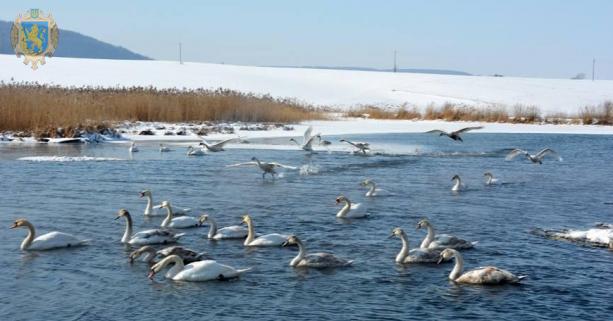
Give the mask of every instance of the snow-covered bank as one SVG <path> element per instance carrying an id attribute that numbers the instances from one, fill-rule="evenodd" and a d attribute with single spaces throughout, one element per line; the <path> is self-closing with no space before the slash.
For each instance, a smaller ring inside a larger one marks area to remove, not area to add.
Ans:
<path id="1" fill-rule="evenodd" d="M 289 97 L 313 104 L 345 108 L 361 104 L 398 105 L 406 103 L 423 107 L 431 103 L 440 104 L 447 102 L 479 106 L 498 104 L 510 106 L 517 104 L 538 106 L 544 114 L 562 113 L 575 114 L 582 106 L 599 104 L 606 100 L 613 100 L 613 81 L 601 80 L 595 82 L 584 80 L 442 75 L 313 69 L 256 67 L 201 63 L 186 63 L 182 65 L 171 61 L 135 61 L 62 58 L 49 58 L 46 65 L 35 72 L 23 65 L 22 60 L 12 55 L 0 55 L 0 81 L 9 82 L 27 81 L 66 86 L 153 86 L 159 88 L 224 88 L 260 94 L 270 94 L 275 97 Z"/>

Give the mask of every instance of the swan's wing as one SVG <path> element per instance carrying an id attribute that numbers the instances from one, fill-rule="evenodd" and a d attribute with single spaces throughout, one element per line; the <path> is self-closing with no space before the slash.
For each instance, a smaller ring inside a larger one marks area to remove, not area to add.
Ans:
<path id="1" fill-rule="evenodd" d="M 560 158 L 558 154 L 553 150 L 549 148 L 545 148 L 535 155 L 536 158 L 541 159 L 547 155 L 549 155 L 550 154 L 555 156 L 559 158 L 558 159 Z"/>
<path id="2" fill-rule="evenodd" d="M 424 133 L 434 133 L 443 134 L 447 134 L 447 132 L 440 130 L 431 130 Z"/>
<path id="3" fill-rule="evenodd" d="M 248 166 L 256 166 L 258 165 L 257 162 L 251 161 L 252 162 L 236 163 L 238 164 L 227 165 L 224 167 L 231 167 Z"/>
<path id="4" fill-rule="evenodd" d="M 297 167 L 286 165 L 275 162 L 271 162 L 267 164 L 274 166 L 275 167 L 279 167 L 283 168 L 290 169 L 294 170 L 298 168 Z"/>
<path id="5" fill-rule="evenodd" d="M 505 160 L 511 160 L 515 158 L 517 156 L 523 154 L 527 154 L 527 151 L 520 149 L 513 149 L 505 158 Z"/>
<path id="6" fill-rule="evenodd" d="M 351 205 L 350 209 L 353 210 L 357 210 L 359 207 L 360 209 L 361 203 L 351 203 Z"/>
<path id="7" fill-rule="evenodd" d="M 306 143 L 311 137 L 312 132 L 313 128 L 312 126 L 309 126 L 305 132 L 303 138 L 303 143 Z"/>
<path id="8" fill-rule="evenodd" d="M 218 142 L 214 144 L 213 145 L 213 146 L 221 148 L 226 144 L 236 140 L 239 138 L 231 138 L 229 139 L 228 139 Z"/>
<path id="9" fill-rule="evenodd" d="M 318 136 L 314 136 L 310 137 L 307 141 L 305 141 L 304 147 L 308 148 L 312 148 L 312 145 L 315 140 L 315 138 Z"/>
<path id="10" fill-rule="evenodd" d="M 337 257 L 330 253 L 321 252 L 319 253 L 311 253 L 306 255 L 303 260 L 311 267 L 319 267 L 323 268 L 327 267 L 342 266 L 350 265 L 353 261 L 352 261 Z"/>
<path id="11" fill-rule="evenodd" d="M 466 132 L 473 130 L 483 129 L 483 126 L 477 126 L 475 127 L 469 127 L 463 128 L 452 133 L 457 134 L 458 134 Z"/>

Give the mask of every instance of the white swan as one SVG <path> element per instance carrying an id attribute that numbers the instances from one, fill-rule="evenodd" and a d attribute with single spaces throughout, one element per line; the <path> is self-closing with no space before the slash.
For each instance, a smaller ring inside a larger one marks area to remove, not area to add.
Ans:
<path id="1" fill-rule="evenodd" d="M 187 281 L 194 282 L 216 280 L 224 280 L 236 278 L 241 274 L 250 270 L 251 269 L 236 269 L 230 266 L 218 263 L 213 260 L 207 260 L 199 261 L 184 265 L 183 261 L 178 255 L 170 255 L 151 267 L 148 277 L 151 279 L 161 270 L 169 264 L 174 263 L 174 266 L 166 273 L 165 277 L 177 281 Z"/>
<path id="2" fill-rule="evenodd" d="M 357 212 L 351 212 L 352 210 L 356 210 L 362 205 L 358 203 L 354 204 L 346 197 L 343 195 L 341 195 L 336 198 L 336 204 L 340 204 L 342 202 L 346 203 L 336 215 L 337 218 L 364 218 L 369 215 L 365 212 L 361 211 Z"/>
<path id="3" fill-rule="evenodd" d="M 330 253 L 320 252 L 307 254 L 306 249 L 302 241 L 298 239 L 299 238 L 291 234 L 282 245 L 283 246 L 297 245 L 299 250 L 299 251 L 296 257 L 290 261 L 289 265 L 293 267 L 328 268 L 350 266 L 354 260 L 347 260 L 336 256 Z"/>
<path id="4" fill-rule="evenodd" d="M 233 141 L 237 140 L 237 138 L 233 138 L 224 140 L 213 144 L 208 143 L 203 137 L 199 137 L 203 140 L 200 144 L 200 145 L 204 146 L 206 149 L 212 152 L 219 152 L 224 151 L 224 145 Z"/>
<path id="5" fill-rule="evenodd" d="M 137 147 L 135 142 L 131 142 L 131 147 L 130 145 L 129 152 L 131 153 L 135 152 L 139 152 L 139 148 Z"/>
<path id="6" fill-rule="evenodd" d="M 370 147 L 369 143 L 365 142 L 353 142 L 345 139 L 341 139 L 340 142 L 345 142 L 357 148 L 356 152 L 359 152 L 365 155 L 369 152 L 370 152 Z"/>
<path id="7" fill-rule="evenodd" d="M 459 283 L 493 285 L 514 283 L 518 283 L 526 276 L 517 276 L 505 270 L 492 266 L 483 267 L 463 273 L 463 268 L 464 262 L 462 256 L 457 250 L 451 249 L 444 249 L 440 255 L 440 260 L 448 260 L 455 257 L 455 265 L 449 276 L 449 280 Z"/>
<path id="8" fill-rule="evenodd" d="M 159 147 L 160 152 L 170 152 L 173 150 L 163 144 L 160 144 L 160 149 Z"/>
<path id="9" fill-rule="evenodd" d="M 275 233 L 263 235 L 255 238 L 255 234 L 253 221 L 249 215 L 244 215 L 242 218 L 242 223 L 247 224 L 248 232 L 247 236 L 244 242 L 244 246 L 281 246 L 287 239 L 290 235 L 279 234 Z"/>
<path id="10" fill-rule="evenodd" d="M 463 142 L 462 137 L 461 139 L 460 134 L 468 131 L 481 129 L 484 127 L 482 126 L 479 126 L 475 127 L 468 127 L 455 131 L 449 133 L 445 131 L 439 130 L 432 130 L 425 133 L 439 133 L 439 136 L 446 136 L 454 140 L 454 141 L 458 141 Z"/>
<path id="11" fill-rule="evenodd" d="M 205 151 L 200 148 L 196 149 L 193 147 L 188 145 L 187 156 L 204 156 L 206 155 Z"/>
<path id="12" fill-rule="evenodd" d="M 147 198 L 147 204 L 144 213 L 145 216 L 149 216 L 158 215 L 157 210 L 163 206 L 161 204 L 153 206 L 154 203 L 152 195 L 152 191 L 148 189 L 139 192 L 139 197 L 142 198 L 144 197 Z M 179 208 L 173 206 L 172 209 L 174 215 L 177 216 L 184 215 L 192 211 L 188 208 Z"/>
<path id="13" fill-rule="evenodd" d="M 124 209 L 120 209 L 115 219 L 116 220 L 123 216 L 126 220 L 126 228 L 121 240 L 122 243 L 138 246 L 138 245 L 159 244 L 175 243 L 185 233 L 176 234 L 168 229 L 153 229 L 142 231 L 132 234 L 133 228 L 133 222 L 130 213 Z"/>
<path id="14" fill-rule="evenodd" d="M 193 262 L 200 261 L 206 259 L 211 259 L 205 252 L 199 253 L 193 250 L 179 246 L 173 246 L 167 247 L 158 251 L 150 245 L 145 245 L 134 251 L 130 253 L 129 258 L 129 263 L 132 263 L 139 258 L 144 262 L 151 264 L 153 264 L 156 257 L 158 256 L 162 258 L 167 257 L 171 255 L 177 255 L 182 258 L 184 264 L 188 264 Z"/>
<path id="15" fill-rule="evenodd" d="M 218 240 L 223 239 L 241 239 L 246 237 L 248 233 L 247 228 L 237 225 L 225 227 L 218 229 L 216 221 L 210 216 L 205 214 L 201 216 L 202 220 L 202 224 L 209 223 L 210 227 L 207 237 L 210 239 Z"/>
<path id="16" fill-rule="evenodd" d="M 458 192 L 465 189 L 465 185 L 463 184 L 459 175 L 455 175 L 452 177 L 452 181 L 454 181 L 454 185 L 453 185 L 451 190 L 454 192 Z"/>
<path id="17" fill-rule="evenodd" d="M 468 249 L 473 247 L 477 242 L 470 242 L 448 234 L 436 234 L 434 229 L 431 223 L 426 219 L 421 219 L 417 225 L 417 229 L 426 228 L 427 230 L 427 234 L 420 246 L 420 248 L 429 249 L 442 249 L 446 248 L 461 249 Z"/>
<path id="18" fill-rule="evenodd" d="M 284 165 L 279 163 L 273 162 L 262 162 L 258 159 L 256 157 L 252 157 L 252 161 L 250 162 L 241 163 L 230 165 L 225 166 L 227 167 L 250 166 L 257 166 L 263 171 L 262 176 L 263 180 L 266 174 L 270 174 L 274 180 L 276 173 L 275 168 L 285 168 L 294 170 L 298 168 L 292 166 Z"/>
<path id="19" fill-rule="evenodd" d="M 495 178 L 491 172 L 486 172 L 485 174 L 484 172 L 484 177 L 486 177 L 485 185 L 495 185 L 497 184 L 499 180 Z"/>
<path id="20" fill-rule="evenodd" d="M 375 181 L 371 179 L 366 179 L 359 184 L 364 187 L 369 187 L 369 189 L 364 196 L 369 197 L 373 197 L 381 194 L 382 193 L 387 194 L 385 190 L 377 188 Z"/>
<path id="21" fill-rule="evenodd" d="M 28 233 L 26 237 L 22 242 L 20 248 L 22 250 L 34 250 L 38 251 L 55 249 L 60 248 L 80 246 L 88 243 L 88 240 L 81 240 L 70 234 L 54 231 L 39 236 L 35 238 L 35 229 L 33 225 L 25 219 L 17 219 L 10 228 L 11 229 L 22 227 L 28 228 Z"/>
<path id="22" fill-rule="evenodd" d="M 198 218 L 189 216 L 174 217 L 172 206 L 171 206 L 169 201 L 162 201 L 161 207 L 166 209 L 167 213 L 166 218 L 162 221 L 161 226 L 163 228 L 175 228 L 179 229 L 184 228 L 200 227 L 202 224 L 202 217 Z"/>
<path id="23" fill-rule="evenodd" d="M 545 156 L 550 155 L 556 156 L 557 160 L 561 161 L 563 159 L 555 151 L 549 148 L 545 148 L 536 154 L 532 155 L 528 152 L 524 150 L 520 149 L 515 149 L 510 152 L 505 158 L 505 160 L 513 160 L 516 156 L 524 154 L 523 155 L 534 164 L 541 164 Z"/>
<path id="24" fill-rule="evenodd" d="M 404 264 L 409 263 L 438 263 L 441 251 L 436 249 L 421 248 L 417 248 L 410 250 L 409 243 L 407 236 L 403 229 L 398 227 L 393 229 L 391 234 L 389 238 L 397 237 L 401 239 L 402 243 L 402 247 L 400 251 L 397 255 L 395 259 L 396 263 Z"/>
<path id="25" fill-rule="evenodd" d="M 312 130 L 313 130 L 312 126 L 309 126 L 305 132 L 303 136 L 302 143 L 300 143 L 295 139 L 293 138 L 289 139 L 304 150 L 309 152 L 313 151 L 312 145 L 314 141 L 319 135 L 319 134 L 312 136 Z"/>

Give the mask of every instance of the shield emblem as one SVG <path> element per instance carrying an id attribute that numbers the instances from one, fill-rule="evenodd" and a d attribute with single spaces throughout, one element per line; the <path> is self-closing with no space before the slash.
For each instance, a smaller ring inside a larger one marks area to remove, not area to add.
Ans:
<path id="1" fill-rule="evenodd" d="M 48 47 L 49 37 L 49 23 L 46 21 L 22 21 L 20 30 L 22 34 L 20 35 L 22 40 L 22 49 L 24 53 L 32 55 L 38 55 L 42 54 L 46 51 Z"/>

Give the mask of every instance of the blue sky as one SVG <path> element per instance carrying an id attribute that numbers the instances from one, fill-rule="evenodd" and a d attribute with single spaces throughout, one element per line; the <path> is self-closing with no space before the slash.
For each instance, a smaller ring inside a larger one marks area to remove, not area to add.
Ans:
<path id="1" fill-rule="evenodd" d="M 20 0 L 0 3 L 0 19 L 11 20 L 29 8 L 37 8 L 52 13 L 61 28 L 77 31 L 158 59 L 177 59 L 177 42 L 183 42 L 184 59 L 188 61 L 215 62 L 251 65 L 305 65 L 391 68 L 393 61 L 393 51 L 397 50 L 399 67 L 418 68 L 455 69 L 477 74 L 495 74 L 536 77 L 568 78 L 580 72 L 591 75 L 592 57 L 597 59 L 597 79 L 613 79 L 613 27 L 610 22 L 613 16 L 613 1 L 555 1 L 551 0 L 527 1 L 441 1 L 342 1 L 320 0 L 302 1 L 272 0 L 168 1 L 64 1 L 60 2 Z"/>

